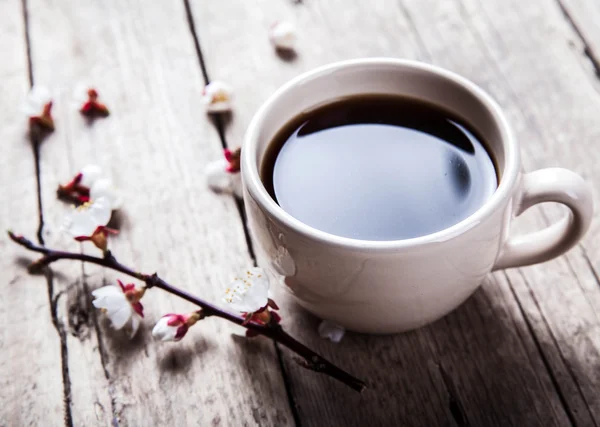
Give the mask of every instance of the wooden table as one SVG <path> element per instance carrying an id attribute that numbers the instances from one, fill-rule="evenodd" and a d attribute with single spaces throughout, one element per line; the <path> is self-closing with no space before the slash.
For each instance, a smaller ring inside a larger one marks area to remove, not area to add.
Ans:
<path id="1" fill-rule="evenodd" d="M 284 81 L 316 66 L 349 57 L 386 56 L 417 59 L 452 69 L 479 84 L 503 106 L 520 141 L 526 170 L 558 165 L 575 170 L 592 183 L 600 181 L 600 6 L 596 0 L 312 0 L 134 1 L 0 0 L 1 154 L 0 226 L 34 237 L 39 227 L 47 245 L 79 250 L 79 245 L 60 234 L 61 219 L 70 207 L 56 199 L 55 188 L 86 163 L 95 162 L 109 170 L 127 197 L 120 219 L 122 234 L 111 245 L 121 260 L 144 271 L 157 271 L 172 282 L 216 302 L 232 272 L 254 262 L 240 208 L 233 198 L 208 191 L 202 176 L 204 166 L 221 155 L 222 146 L 237 146 L 256 108 Z M 187 303 L 156 293 L 144 298 L 147 319 L 134 341 L 116 332 L 92 309 L 90 291 L 119 277 L 112 272 L 81 263 L 57 262 L 48 275 L 28 275 L 24 266 L 34 256 L 0 237 L 2 277 L 0 307 L 0 426 L 59 425 L 342 426 L 467 426 L 588 426 L 600 424 L 600 225 L 597 220 L 582 243 L 563 257 L 541 265 L 492 274 L 466 304 L 438 322 L 411 333 L 385 337 L 349 334 L 337 345 L 317 337 L 317 320 L 289 303 L 283 303 L 284 325 L 291 333 L 328 358 L 368 382 L 369 388 L 360 395 L 333 380 L 297 367 L 289 353 L 265 339 L 248 340 L 238 337 L 239 328 L 217 319 L 205 320 L 176 345 L 154 343 L 149 331 L 164 312 L 191 309 Z M 34 150 L 26 137 L 26 120 L 18 109 L 32 82 L 54 89 L 57 130 Z M 205 115 L 199 93 L 210 78 L 226 81 L 235 87 L 235 110 L 232 120 L 217 127 Z M 80 83 L 94 84 L 113 111 L 110 118 L 86 124 L 71 101 L 72 90 Z M 299 29 L 298 57 L 287 62 L 275 55 L 266 34 L 273 20 L 292 20 Z M 543 227 L 564 212 L 558 206 L 548 205 L 525 215 L 516 228 L 521 231 Z"/>

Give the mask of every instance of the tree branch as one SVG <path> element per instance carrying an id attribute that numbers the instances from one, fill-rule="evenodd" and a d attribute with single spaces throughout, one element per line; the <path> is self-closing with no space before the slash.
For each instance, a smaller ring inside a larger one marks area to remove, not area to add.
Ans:
<path id="1" fill-rule="evenodd" d="M 12 231 L 8 231 L 8 235 L 13 241 L 29 250 L 43 254 L 43 256 L 28 267 L 31 272 L 40 270 L 57 261 L 66 259 L 77 260 L 102 266 L 128 275 L 144 282 L 147 288 L 158 288 L 183 299 L 202 308 L 204 316 L 213 316 L 222 318 L 253 331 L 283 345 L 302 358 L 300 365 L 308 369 L 325 374 L 340 381 L 355 390 L 361 392 L 366 388 L 366 384 L 322 357 L 285 332 L 281 325 L 269 323 L 264 325 L 253 322 L 245 323 L 245 318 L 241 316 L 222 309 L 183 290 L 171 285 L 156 274 L 144 274 L 136 271 L 118 262 L 110 251 L 106 251 L 103 258 L 77 253 L 53 250 L 36 244 L 20 235 L 16 235 Z"/>

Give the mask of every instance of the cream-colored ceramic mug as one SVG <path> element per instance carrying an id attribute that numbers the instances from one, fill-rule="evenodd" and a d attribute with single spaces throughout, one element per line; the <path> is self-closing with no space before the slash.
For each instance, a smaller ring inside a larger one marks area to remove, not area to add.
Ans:
<path id="1" fill-rule="evenodd" d="M 581 177 L 569 170 L 554 168 L 522 173 L 518 144 L 504 115 L 497 104 L 479 87 L 454 73 L 423 63 L 396 59 L 372 58 L 335 63 L 304 74 L 286 84 L 267 100 L 254 117 L 245 137 L 242 153 L 242 173 L 248 221 L 260 265 L 273 268 L 284 277 L 284 284 L 301 306 L 318 316 L 355 331 L 374 333 L 393 333 L 415 328 L 437 319 L 454 309 L 474 292 L 487 274 L 494 270 L 538 263 L 558 256 L 576 244 L 589 227 L 593 213 L 593 201 L 590 188 Z M 337 236 L 310 227 L 285 212 L 269 195 L 260 179 L 259 170 L 266 147 L 280 128 L 300 113 L 344 96 L 379 93 L 403 95 L 428 101 L 446 108 L 464 119 L 482 135 L 497 162 L 499 185 L 492 197 L 470 217 L 444 230 L 419 237 L 396 241 L 366 241 Z M 510 236 L 511 220 L 532 206 L 544 202 L 562 203 L 571 210 L 566 217 L 545 229 L 521 236 Z"/>

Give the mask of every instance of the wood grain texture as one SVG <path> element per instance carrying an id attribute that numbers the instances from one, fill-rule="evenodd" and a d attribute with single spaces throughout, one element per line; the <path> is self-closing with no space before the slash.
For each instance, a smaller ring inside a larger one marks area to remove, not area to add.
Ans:
<path id="1" fill-rule="evenodd" d="M 35 82 L 54 87 L 58 130 L 42 147 L 41 172 L 46 242 L 77 250 L 78 246 L 57 230 L 68 207 L 55 199 L 54 188 L 86 163 L 97 162 L 111 172 L 127 199 L 117 223 L 123 232 L 112 245 L 120 259 L 145 271 L 156 270 L 173 283 L 216 300 L 231 271 L 251 263 L 234 201 L 208 192 L 201 177 L 204 164 L 220 155 L 220 139 L 205 117 L 198 97 L 203 83 L 182 3 L 86 2 L 28 0 Z M 297 4 L 284 0 L 195 2 L 191 5 L 209 77 L 230 82 L 236 89 L 236 110 L 226 129 L 227 144 L 238 145 L 254 111 L 278 86 L 301 72 L 334 60 L 381 55 L 419 59 L 452 69 L 478 83 L 501 103 L 522 144 L 525 169 L 562 165 L 577 171 L 592 182 L 599 182 L 597 141 L 600 134 L 600 83 L 588 58 L 597 58 L 596 4 L 583 0 L 487 1 L 379 0 L 368 3 L 337 0 Z M 370 383 L 370 389 L 360 396 L 323 377 L 302 370 L 283 351 L 293 399 L 302 425 L 583 425 L 600 424 L 600 364 L 599 311 L 600 225 L 596 222 L 582 244 L 567 255 L 547 264 L 494 274 L 470 300 L 452 314 L 428 327 L 401 336 L 379 337 L 350 334 L 337 346 L 316 337 L 317 321 L 288 302 L 283 304 L 285 326 L 316 350 Z M 74 425 L 163 425 L 293 425 L 278 361 L 269 342 L 230 337 L 237 329 L 214 319 L 201 322 L 182 343 L 170 346 L 151 342 L 150 328 L 162 313 L 193 308 L 153 291 L 145 297 L 146 321 L 138 336 L 131 342 L 91 311 L 89 290 L 113 282 L 118 276 L 96 268 L 63 262 L 54 266 L 52 279 L 28 275 L 12 255 L 2 261 L 5 293 L 0 300 L 0 317 L 6 326 L 0 336 L 0 425 L 59 424 L 66 420 Z M 0 133 L 4 142 L 0 225 L 33 235 L 38 224 L 33 155 L 23 134 L 24 124 L 16 109 L 28 86 L 26 49 L 20 2 L 3 0 L 0 21 L 0 50 L 8 60 L 0 62 L 0 116 L 6 119 Z M 110 118 L 86 124 L 72 101 L 72 90 L 81 82 L 93 83 L 114 112 Z M 285 61 L 275 55 L 267 39 L 268 26 L 276 19 L 290 19 L 299 26 L 298 57 Z M 516 221 L 515 233 L 545 226 L 564 212 L 556 206 L 544 206 Z M 63 387 L 61 349 L 68 380 Z M 23 320 L 22 312 L 37 314 Z M 579 33 L 565 17 L 561 5 Z M 9 244 L 0 236 L 1 248 Z"/>
<path id="2" fill-rule="evenodd" d="M 557 0 L 564 14 L 584 43 L 582 53 L 587 56 L 590 60 L 597 76 L 600 77 L 600 3 L 593 0 Z"/>
<path id="3" fill-rule="evenodd" d="M 203 82 L 182 2 L 157 3 L 108 1 L 76 4 L 63 1 L 28 1 L 30 12 L 33 68 L 36 80 L 52 85 L 57 95 L 57 132 L 42 152 L 42 193 L 47 221 L 46 237 L 55 245 L 77 250 L 77 244 L 59 233 L 59 226 L 69 207 L 55 198 L 55 188 L 88 163 L 98 163 L 111 174 L 126 199 L 114 223 L 122 232 L 110 245 L 119 260 L 147 273 L 155 271 L 174 284 L 218 302 L 224 286 L 236 271 L 251 264 L 238 212 L 233 199 L 210 193 L 203 180 L 203 166 L 222 155 L 218 136 L 204 112 L 200 98 Z M 56 285 L 62 291 L 59 317 L 67 335 L 71 396 L 71 409 L 74 425 L 106 425 L 113 423 L 128 425 L 293 425 L 279 364 L 271 343 L 265 340 L 248 341 L 231 335 L 240 330 L 215 318 L 199 323 L 181 343 L 171 345 L 153 342 L 150 331 L 156 319 L 168 312 L 191 311 L 194 307 L 153 290 L 144 297 L 145 320 L 137 336 L 130 342 L 122 332 L 112 330 L 107 321 L 91 309 L 89 290 L 114 282 L 120 276 L 95 268 L 62 262 L 53 268 L 62 277 Z M 89 123 L 77 112 L 78 105 L 72 101 L 72 92 L 79 83 L 93 84 L 112 111 L 110 118 Z M 84 245 L 84 251 L 95 251 Z"/>
<path id="4" fill-rule="evenodd" d="M 26 43 L 21 1 L 5 0 L 0 3 L 0 50 L 4 59 L 0 62 L 0 105 L 2 154 L 0 158 L 0 183 L 2 187 L 0 194 L 0 250 L 3 255 L 0 260 L 1 277 L 0 284 L 0 322 L 2 329 L 0 336 L 0 426 L 27 425 L 41 425 L 49 417 L 62 424 L 64 413 L 60 339 L 53 325 L 47 282 L 45 276 L 29 276 L 25 267 L 32 258 L 16 248 L 4 233 L 8 229 L 35 236 L 38 226 L 37 190 L 34 153 L 27 136 L 27 118 L 19 111 L 29 89 Z"/>
<path id="5" fill-rule="evenodd" d="M 589 62 L 581 53 L 584 47 L 554 1 L 513 2 L 453 1 L 374 1 L 368 5 L 357 2 L 307 2 L 299 5 L 278 1 L 247 2 L 230 0 L 225 5 L 195 2 L 194 12 L 210 77 L 224 80 L 236 87 L 237 107 L 227 135 L 228 143 L 237 146 L 253 113 L 273 90 L 291 77 L 318 65 L 347 58 L 381 55 L 419 59 L 449 68 L 475 81 L 494 96 L 504 108 L 523 145 L 525 169 L 560 165 L 575 170 L 591 181 L 597 181 L 595 141 L 600 133 L 598 83 Z M 598 262 L 597 223 L 580 247 L 558 260 L 542 265 L 493 275 L 465 305 L 441 321 L 419 331 L 393 338 L 349 336 L 337 348 L 315 338 L 316 321 L 298 312 L 290 322 L 299 335 L 355 373 L 371 379 L 376 392 L 358 398 L 338 392 L 291 365 L 292 386 L 303 424 L 323 426 L 323 421 L 353 425 L 368 422 L 433 425 L 438 423 L 484 425 L 592 425 L 598 422 L 597 395 L 598 333 L 597 305 L 600 294 L 594 267 Z M 266 36 L 269 25 L 276 19 L 289 19 L 299 27 L 298 58 L 288 63 L 274 55 Z M 552 205 L 527 214 L 516 223 L 515 232 L 540 228 L 564 212 Z"/>
<path id="6" fill-rule="evenodd" d="M 505 84 L 488 88 L 505 108 L 521 140 L 525 170 L 560 165 L 577 171 L 593 183 L 600 177 L 595 167 L 598 157 L 597 143 L 600 127 L 597 118 L 600 113 L 600 98 L 595 88 L 598 83 L 593 72 L 581 54 L 581 45 L 555 2 L 524 3 L 514 2 L 505 5 L 515 12 L 515 17 L 501 13 L 501 6 L 489 2 L 463 2 L 455 23 L 463 27 L 462 40 L 472 40 L 473 48 L 468 50 L 468 57 L 479 56 L 490 64 L 487 68 L 491 77 Z M 597 367 L 600 360 L 598 333 L 598 300 L 600 294 L 593 265 L 598 262 L 597 242 L 598 225 L 596 221 L 578 249 L 550 263 L 507 272 L 512 283 L 523 279 L 524 287 L 514 285 L 517 296 L 531 324 L 573 421 L 581 426 L 599 423 L 599 399 L 595 390 L 599 388 Z M 524 218 L 521 229 L 537 229 L 556 219 L 564 211 L 551 205 L 542 207 L 540 214 Z M 468 59 L 466 54 L 461 58 L 459 49 L 449 49 L 448 57 L 457 68 Z M 527 37 L 515 35 L 511 28 L 537 28 Z M 595 187 L 594 195 L 597 206 L 599 192 Z"/>

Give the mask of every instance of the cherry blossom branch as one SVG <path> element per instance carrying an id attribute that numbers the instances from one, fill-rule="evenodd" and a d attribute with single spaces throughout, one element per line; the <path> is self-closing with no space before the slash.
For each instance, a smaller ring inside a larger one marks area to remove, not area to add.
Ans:
<path id="1" fill-rule="evenodd" d="M 145 274 L 134 270 L 118 262 L 110 251 L 105 251 L 103 258 L 83 254 L 54 250 L 36 244 L 22 236 L 8 230 L 8 235 L 13 241 L 29 250 L 43 254 L 43 256 L 28 267 L 30 272 L 38 271 L 52 263 L 63 259 L 77 260 L 102 266 L 122 273 L 135 278 L 144 282 L 147 288 L 158 288 L 164 291 L 177 296 L 202 308 L 202 317 L 214 316 L 222 318 L 268 338 L 285 346 L 302 358 L 299 364 L 308 369 L 327 375 L 340 381 L 355 390 L 361 392 L 366 388 L 366 384 L 338 367 L 310 349 L 284 331 L 280 324 L 273 322 L 265 324 L 259 324 L 252 321 L 248 322 L 245 318 L 222 309 L 183 290 L 171 285 L 156 274 Z"/>

